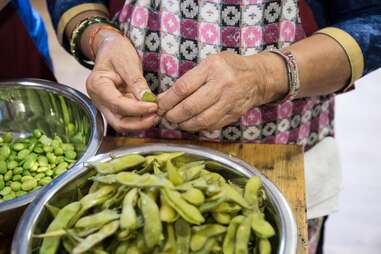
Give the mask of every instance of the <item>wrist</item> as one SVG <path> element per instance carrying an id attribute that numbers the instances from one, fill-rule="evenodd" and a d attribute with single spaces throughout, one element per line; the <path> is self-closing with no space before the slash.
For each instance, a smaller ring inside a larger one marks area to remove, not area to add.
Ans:
<path id="1" fill-rule="evenodd" d="M 90 60 L 95 61 L 96 56 L 99 46 L 105 42 L 106 40 L 121 36 L 121 33 L 117 29 L 110 25 L 102 23 L 99 23 L 91 25 L 85 29 L 81 38 L 80 42 L 81 52 Z"/>
<path id="2" fill-rule="evenodd" d="M 257 70 L 255 73 L 255 76 L 259 74 L 260 78 L 258 86 L 259 86 L 260 101 L 260 105 L 267 104 L 277 101 L 283 98 L 287 94 L 288 90 L 288 82 L 287 67 L 284 61 L 281 57 L 269 52 L 264 52 L 249 57 L 251 62 L 256 66 Z"/>

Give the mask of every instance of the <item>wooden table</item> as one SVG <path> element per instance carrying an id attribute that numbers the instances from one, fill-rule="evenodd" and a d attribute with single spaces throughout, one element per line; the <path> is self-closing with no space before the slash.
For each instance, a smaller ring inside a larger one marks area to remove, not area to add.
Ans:
<path id="1" fill-rule="evenodd" d="M 107 137 L 104 141 L 100 150 L 104 152 L 120 147 L 125 147 L 134 146 L 147 143 L 171 143 L 194 144 L 210 148 L 239 157 L 248 163 L 254 166 L 273 182 L 281 191 L 289 202 L 297 221 L 298 233 L 298 254 L 308 254 L 308 247 L 306 211 L 305 188 L 303 151 L 301 147 L 294 145 L 273 145 L 251 144 L 228 144 L 183 140 L 163 140 L 143 139 L 127 138 L 119 137 L 115 138 Z"/>
<path id="2" fill-rule="evenodd" d="M 249 144 L 225 144 L 184 140 L 179 141 L 175 140 L 162 140 L 140 139 L 118 137 L 116 138 L 106 137 L 99 152 L 106 152 L 121 147 L 126 147 L 149 143 L 179 143 L 194 144 L 207 147 L 229 154 L 239 157 L 248 163 L 254 166 L 258 169 L 274 183 L 277 185 L 288 201 L 292 209 L 297 221 L 298 231 L 298 254 L 308 254 L 307 243 L 307 230 L 306 211 L 304 171 L 303 153 L 302 148 L 294 145 L 271 145 Z M 0 254 L 7 252 L 11 240 L 11 236 L 0 236 Z"/>

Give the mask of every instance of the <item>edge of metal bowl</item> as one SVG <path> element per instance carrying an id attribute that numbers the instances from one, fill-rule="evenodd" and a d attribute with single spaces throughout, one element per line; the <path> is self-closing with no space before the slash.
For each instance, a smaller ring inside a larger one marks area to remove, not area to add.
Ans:
<path id="1" fill-rule="evenodd" d="M 278 210 L 283 210 L 285 214 L 281 214 L 280 219 L 283 225 L 289 225 L 287 229 L 283 227 L 281 229 L 282 235 L 287 237 L 284 241 L 280 241 L 279 254 L 292 254 L 296 253 L 297 239 L 297 226 L 291 209 L 283 195 L 275 185 L 264 176 L 254 167 L 233 156 L 229 156 L 225 154 L 208 148 L 192 145 L 161 144 L 154 143 L 128 148 L 121 148 L 110 152 L 97 155 L 89 159 L 89 162 L 94 161 L 106 161 L 111 159 L 111 154 L 116 157 L 133 153 L 145 153 L 155 151 L 180 151 L 192 154 L 198 156 L 204 156 L 223 163 L 235 169 L 239 172 L 248 177 L 255 175 L 259 175 L 262 179 L 264 184 L 267 188 L 270 198 Z M 64 177 L 60 178 L 53 184 L 46 185 L 46 191 L 39 194 L 36 199 L 27 209 L 24 213 L 18 225 L 12 242 L 11 253 L 16 254 L 24 254 L 28 253 L 29 245 L 24 243 L 31 243 L 30 239 L 34 230 L 38 216 L 42 211 L 49 199 L 59 191 L 61 187 L 68 183 L 87 170 L 84 162 L 75 166 L 72 171 L 68 172 Z"/>
<path id="2" fill-rule="evenodd" d="M 78 103 L 89 115 L 93 119 L 91 127 L 90 140 L 87 146 L 88 148 L 84 154 L 78 160 L 75 165 L 79 165 L 90 158 L 92 156 L 96 154 L 102 142 L 104 134 L 104 123 L 101 115 L 99 112 L 91 102 L 89 98 L 82 93 L 68 86 L 47 80 L 37 79 L 12 79 L 0 82 L 0 87 L 8 87 L 12 88 L 23 87 L 30 87 L 37 89 L 48 91 L 51 91 L 64 96 Z M 0 213 L 20 207 L 24 206 L 32 202 L 41 191 L 46 189 L 46 185 L 40 189 L 31 192 L 25 195 L 0 203 Z M 66 172 L 55 179 L 49 184 L 56 184 L 59 178 L 63 177 L 69 172 Z M 74 165 L 71 169 L 75 169 Z"/>

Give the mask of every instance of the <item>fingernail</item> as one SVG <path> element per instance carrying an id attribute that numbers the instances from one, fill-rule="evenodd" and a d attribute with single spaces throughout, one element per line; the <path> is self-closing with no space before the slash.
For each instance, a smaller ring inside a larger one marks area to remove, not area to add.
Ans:
<path id="1" fill-rule="evenodd" d="M 149 108 L 149 113 L 153 113 L 157 111 L 157 107 L 155 106 L 153 106 Z"/>
<path id="2" fill-rule="evenodd" d="M 161 118 L 162 117 L 158 116 L 154 119 L 154 123 L 155 125 L 159 123 L 161 119 Z"/>

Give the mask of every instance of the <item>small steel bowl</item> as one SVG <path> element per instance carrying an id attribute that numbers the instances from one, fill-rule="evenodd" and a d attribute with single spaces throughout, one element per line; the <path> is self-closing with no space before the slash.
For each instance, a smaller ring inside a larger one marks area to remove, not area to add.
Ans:
<path id="1" fill-rule="evenodd" d="M 8 132 L 12 132 L 15 137 L 23 137 L 31 135 L 31 131 L 35 128 L 39 128 L 45 131 L 49 135 L 57 134 L 65 139 L 77 134 L 76 145 L 80 153 L 76 164 L 79 164 L 96 154 L 102 140 L 104 133 L 104 126 L 102 118 L 100 114 L 85 95 L 67 86 L 48 81 L 35 79 L 22 79 L 0 82 L 0 133 Z M 0 233 L 7 234 L 14 232 L 16 226 L 19 218 L 27 205 L 33 201 L 39 192 L 47 190 L 44 187 L 27 194 L 8 201 L 0 202 Z M 59 179 L 52 180 L 52 185 L 56 184 Z M 66 177 L 63 175 L 57 178 Z"/>
<path id="2" fill-rule="evenodd" d="M 103 162 L 111 159 L 111 153 L 114 158 L 133 153 L 148 154 L 159 152 L 184 152 L 189 155 L 201 159 L 215 160 L 227 167 L 223 172 L 217 171 L 233 182 L 237 180 L 255 175 L 261 176 L 265 190 L 269 199 L 270 208 L 267 210 L 272 214 L 270 221 L 276 226 L 277 232 L 276 240 L 272 238 L 273 244 L 277 245 L 277 250 L 272 253 L 285 254 L 292 254 L 296 253 L 297 239 L 297 230 L 296 223 L 291 210 L 286 200 L 278 189 L 265 177 L 256 169 L 241 160 L 207 148 L 189 145 L 176 145 L 150 144 L 131 148 L 115 150 L 107 154 L 100 154 L 90 159 L 91 162 Z M 83 165 L 78 165 L 64 176 L 49 184 L 46 188 L 26 210 L 18 226 L 12 242 L 11 253 L 16 254 L 20 254 L 35 253 L 31 250 L 37 250 L 41 243 L 41 239 L 34 238 L 32 234 L 39 234 L 45 232 L 51 218 L 48 211 L 45 207 L 48 203 L 53 206 L 62 207 L 70 202 L 78 200 L 78 193 L 86 193 L 92 182 L 87 179 L 96 173 L 95 171 L 87 168 Z"/>

